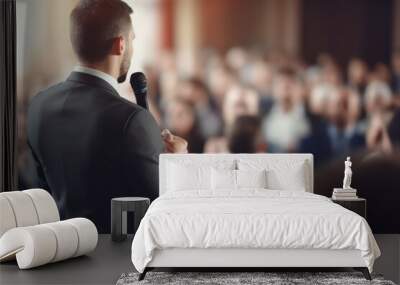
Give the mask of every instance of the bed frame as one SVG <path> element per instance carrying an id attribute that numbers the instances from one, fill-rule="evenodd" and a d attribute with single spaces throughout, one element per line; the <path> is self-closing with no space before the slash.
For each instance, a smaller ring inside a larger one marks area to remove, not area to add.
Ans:
<path id="1" fill-rule="evenodd" d="M 143 280 L 147 272 L 156 268 L 230 268 L 242 271 L 252 268 L 337 268 L 349 267 L 362 272 L 367 281 L 372 279 L 359 250 L 340 250 L 318 249 L 279 249 L 219 248 L 202 249 L 192 248 L 171 248 L 169 249 L 156 250 L 152 260 L 145 269 L 139 276 L 139 280 Z M 159 168 L 160 195 L 165 193 L 166 178 L 167 172 L 167 161 L 180 160 L 224 160 L 246 158 L 270 159 L 299 160 L 304 160 L 307 166 L 306 176 L 307 186 L 306 191 L 313 193 L 313 158 L 312 154 L 161 154 Z"/>

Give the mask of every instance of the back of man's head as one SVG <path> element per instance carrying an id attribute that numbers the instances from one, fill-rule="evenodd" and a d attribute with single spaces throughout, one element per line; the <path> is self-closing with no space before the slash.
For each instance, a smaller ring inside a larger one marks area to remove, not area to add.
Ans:
<path id="1" fill-rule="evenodd" d="M 70 17 L 71 23 L 70 35 L 73 48 L 80 61 L 87 63 L 93 63 L 100 62 L 105 59 L 112 49 L 113 39 L 120 36 L 128 37 L 129 32 L 132 28 L 131 18 L 132 10 L 127 4 L 120 0 L 81 0 L 73 10 Z"/>

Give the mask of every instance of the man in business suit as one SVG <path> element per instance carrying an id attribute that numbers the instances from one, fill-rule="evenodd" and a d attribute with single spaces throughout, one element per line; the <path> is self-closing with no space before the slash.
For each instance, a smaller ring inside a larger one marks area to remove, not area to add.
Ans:
<path id="1" fill-rule="evenodd" d="M 71 40 L 73 48 L 79 60 L 79 64 L 66 80 L 41 92 L 32 99 L 28 114 L 28 142 L 36 162 L 41 186 L 51 192 L 56 201 L 63 218 L 86 217 L 92 220 L 101 232 L 110 232 L 110 201 L 112 197 L 127 196 L 142 196 L 154 199 L 158 196 L 158 156 L 165 149 L 170 152 L 185 152 L 187 145 L 186 141 L 171 135 L 163 140 L 157 123 L 148 111 L 120 97 L 117 91 L 117 82 L 124 81 L 130 65 L 134 35 L 130 15 L 132 11 L 128 5 L 119 0 L 81 0 L 71 14 Z"/>

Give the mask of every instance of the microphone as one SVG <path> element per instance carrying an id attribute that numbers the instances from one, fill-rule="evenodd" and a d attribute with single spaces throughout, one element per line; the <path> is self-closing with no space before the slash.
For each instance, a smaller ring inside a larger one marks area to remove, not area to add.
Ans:
<path id="1" fill-rule="evenodd" d="M 145 75 L 141 72 L 136 72 L 131 75 L 130 80 L 130 84 L 134 92 L 136 99 L 137 104 L 145 109 L 149 110 L 147 99 L 147 81 Z"/>

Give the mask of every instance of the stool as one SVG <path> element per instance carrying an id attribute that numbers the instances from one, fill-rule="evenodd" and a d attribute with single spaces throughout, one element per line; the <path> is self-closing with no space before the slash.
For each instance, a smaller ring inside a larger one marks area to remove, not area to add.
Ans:
<path id="1" fill-rule="evenodd" d="M 134 233 L 135 233 L 150 204 L 150 199 L 142 197 L 122 197 L 120 198 L 113 198 L 111 201 L 111 233 L 112 241 L 124 241 L 127 237 L 127 212 L 134 212 Z"/>

